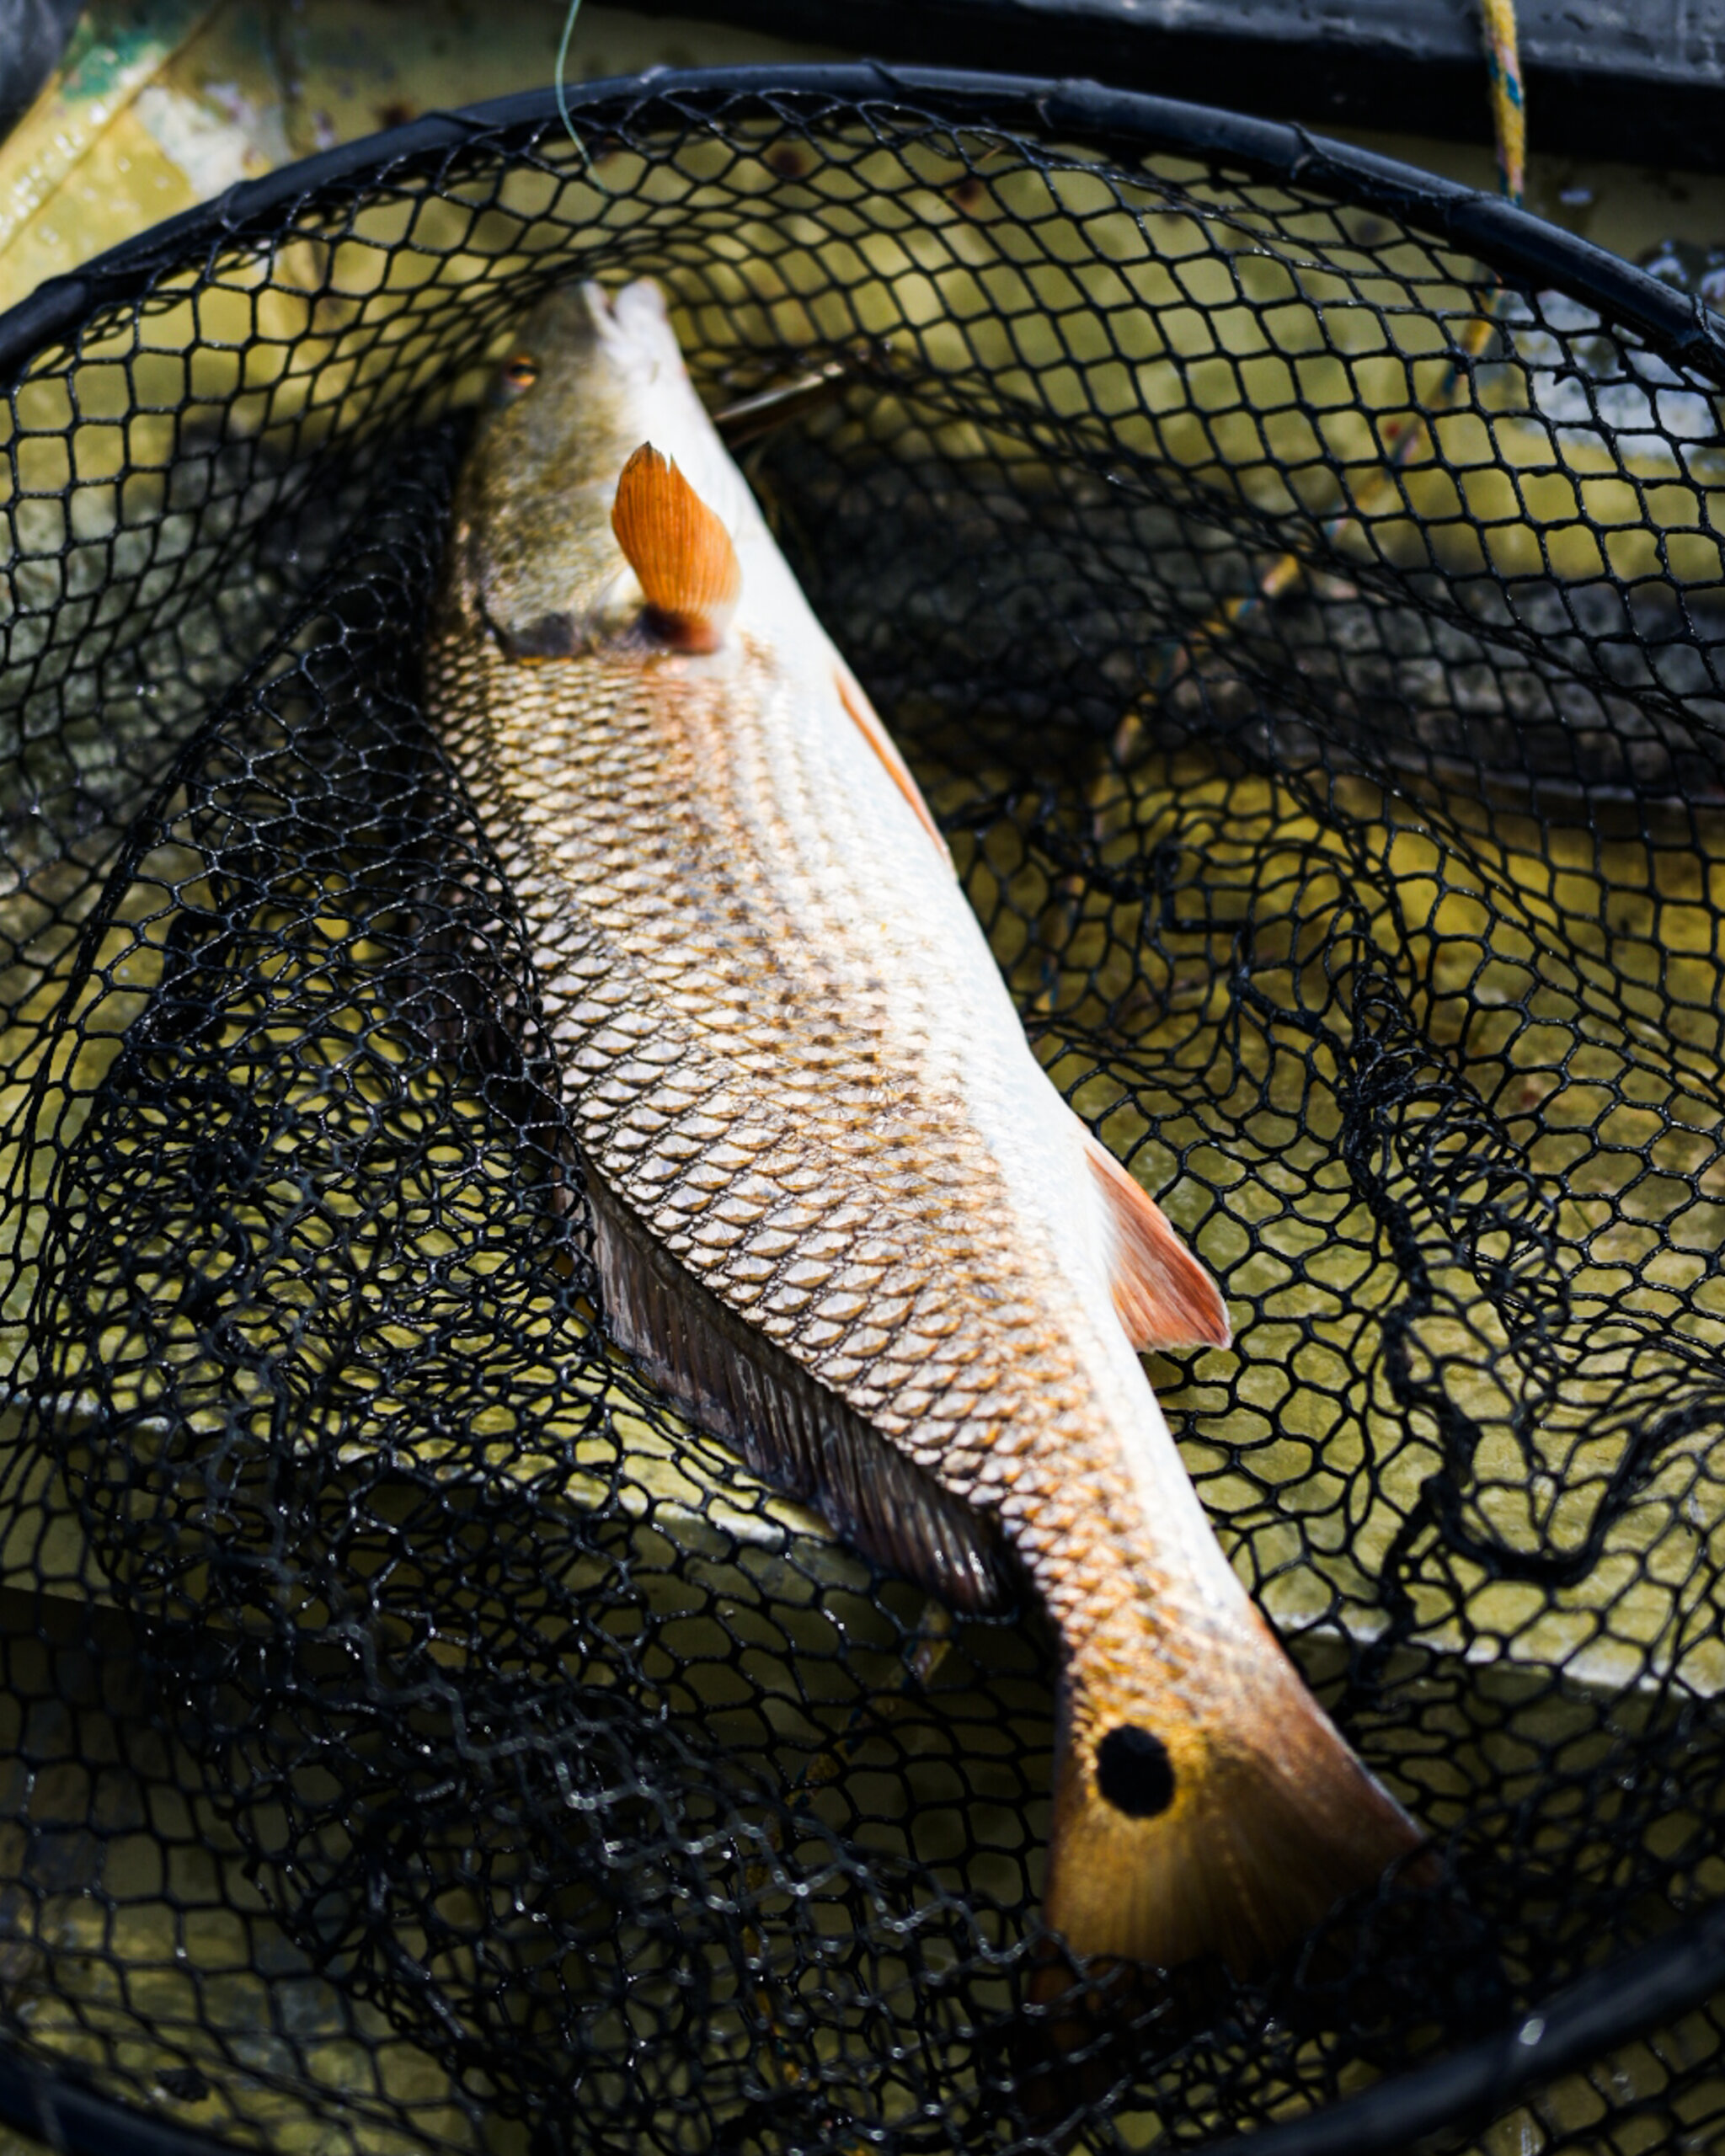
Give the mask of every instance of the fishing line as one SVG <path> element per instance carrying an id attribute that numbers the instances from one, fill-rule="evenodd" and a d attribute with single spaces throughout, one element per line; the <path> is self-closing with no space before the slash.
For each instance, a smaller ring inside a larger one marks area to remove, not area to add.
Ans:
<path id="1" fill-rule="evenodd" d="M 558 112 L 569 138 L 579 157 L 587 177 L 601 193 L 609 193 L 599 178 L 591 158 L 573 121 L 567 99 L 565 80 L 568 56 L 581 0 L 570 0 L 556 56 L 553 86 Z"/>

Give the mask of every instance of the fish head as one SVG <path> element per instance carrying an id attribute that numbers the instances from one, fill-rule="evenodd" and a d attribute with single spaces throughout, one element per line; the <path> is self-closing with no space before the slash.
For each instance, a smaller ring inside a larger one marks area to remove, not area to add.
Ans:
<path id="1" fill-rule="evenodd" d="M 456 504 L 456 565 L 468 607 L 489 628 L 508 658 L 525 661 L 568 657 L 621 636 L 642 611 L 643 595 L 611 527 L 611 511 L 622 466 L 641 438 L 639 414 L 661 384 L 687 382 L 660 288 L 644 278 L 612 295 L 594 282 L 558 288 L 542 300 L 526 319 L 496 376 Z"/>

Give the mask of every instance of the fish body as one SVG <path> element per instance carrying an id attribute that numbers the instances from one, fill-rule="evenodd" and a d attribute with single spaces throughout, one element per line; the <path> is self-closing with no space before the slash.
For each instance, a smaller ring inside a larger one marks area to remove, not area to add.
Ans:
<path id="1" fill-rule="evenodd" d="M 820 627 L 692 387 L 656 287 L 642 281 L 611 297 L 590 286 L 554 293 L 531 318 L 464 469 L 429 664 L 430 707 L 529 923 L 544 1006 L 594 1198 L 606 1321 L 675 1397 L 859 1543 L 962 1609 L 988 1607 L 1014 1574 L 1029 1580 L 1060 1632 L 1064 1680 L 1047 1914 L 1078 1951 L 1172 1965 L 1210 1951 L 1249 1969 L 1418 1841 L 1415 1829 L 1348 1753 L 1276 1645 L 1215 1540 L 1134 1348 L 1227 1340 L 1221 1297 L 1137 1185 L 1099 1147 L 1039 1069 L 933 822 L 858 685 Z"/>

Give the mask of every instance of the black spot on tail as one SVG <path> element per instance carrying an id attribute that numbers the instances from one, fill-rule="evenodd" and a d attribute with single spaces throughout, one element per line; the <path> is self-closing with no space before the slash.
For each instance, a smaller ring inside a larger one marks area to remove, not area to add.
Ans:
<path id="1" fill-rule="evenodd" d="M 1099 1793 L 1107 1802 L 1131 1818 L 1155 1817 L 1166 1810 L 1174 1798 L 1175 1776 L 1168 1753 L 1162 1741 L 1148 1730 L 1133 1726 L 1119 1726 L 1108 1732 L 1097 1747 L 1095 1778 Z"/>

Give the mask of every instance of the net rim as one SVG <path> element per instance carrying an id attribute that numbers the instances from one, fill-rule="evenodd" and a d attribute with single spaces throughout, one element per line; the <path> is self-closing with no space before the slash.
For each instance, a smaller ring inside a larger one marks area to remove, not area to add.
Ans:
<path id="1" fill-rule="evenodd" d="M 1662 356 L 1725 382 L 1725 319 L 1643 270 L 1502 198 L 1290 124 L 1081 80 L 902 67 L 867 61 L 679 70 L 665 68 L 566 88 L 563 101 L 574 115 L 649 125 L 654 104 L 673 115 L 753 99 L 809 99 L 857 108 L 890 101 L 947 124 L 1022 127 L 1103 150 L 1219 155 L 1250 171 L 1386 212 L 1527 286 L 1556 285 L 1642 334 Z M 238 240 L 291 205 L 312 203 L 324 189 L 470 149 L 490 136 L 541 127 L 558 119 L 558 91 L 547 88 L 434 113 L 278 168 L 134 235 L 0 313 L 0 389 L 12 387 L 29 360 L 97 308 L 142 296 L 164 272 Z"/>
<path id="2" fill-rule="evenodd" d="M 1691 1919 L 1667 1937 L 1555 1993 L 1511 2025 L 1318 2111 L 1256 2132 L 1199 2144 L 1194 2156 L 1213 2151 L 1249 2150 L 1252 2156 L 1391 2156 L 1433 2132 L 1484 2124 L 1523 2094 L 1696 2007 L 1725 1983 L 1725 1908 L 1717 1907 Z M 163 2121 L 121 2100 L 104 2095 L 68 2073 L 56 2073 L 11 2042 L 0 2038 L 0 2122 L 38 2137 L 61 2156 L 221 2156 L 238 2145 L 200 2127 Z"/>
<path id="3" fill-rule="evenodd" d="M 1518 2097 L 1700 2005 L 1725 1983 L 1725 1905 L 1714 1905 L 1662 1938 L 1554 1992 L 1509 2025 L 1316 2112 L 1252 2133 L 1200 2144 L 1201 2150 L 1249 2149 L 1254 2156 L 1391 2156 L 1441 2128 L 1455 2132 L 1482 2126 Z"/>
<path id="4" fill-rule="evenodd" d="M 162 2119 L 131 2103 L 101 2094 L 70 2072 L 53 2070 L 11 2042 L 0 2039 L 0 2123 L 35 2137 L 58 2156 L 232 2156 L 236 2145 L 204 2129 Z"/>
<path id="5" fill-rule="evenodd" d="M 1559 288 L 1639 334 L 1659 355 L 1725 385 L 1725 321 L 1648 272 L 1503 199 L 1294 125 L 1086 81 L 864 62 L 649 71 L 566 88 L 568 110 L 591 121 L 643 128 L 753 103 L 769 111 L 791 99 L 836 108 L 899 107 L 945 125 L 1019 131 L 1119 154 L 1183 153 L 1223 158 L 1257 179 L 1282 179 L 1342 202 L 1384 211 L 1525 286 Z M 1268 2156 L 1384 2156 L 1434 2131 L 1482 2123 L 1525 2093 L 1696 2007 L 1725 1984 L 1725 1903 L 1717 1903 L 1645 1947 L 1557 1990 L 1509 2025 L 1311 2115 L 1200 2146 Z M 0 313 L 0 392 L 10 390 L 41 352 L 67 342 L 94 312 L 145 296 L 160 277 L 280 225 L 281 213 L 379 179 L 558 121 L 558 93 L 551 87 L 435 113 L 285 165 L 137 233 Z M 0 2036 L 0 2120 L 72 2156 L 211 2156 L 239 2145 L 195 2125 L 168 2121 L 98 2090 Z"/>

